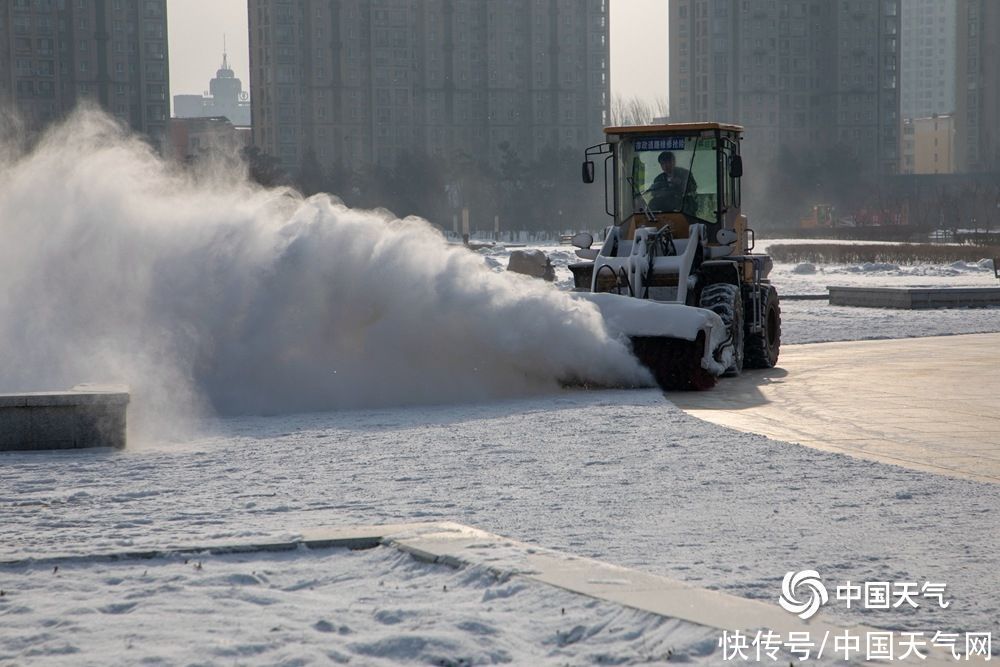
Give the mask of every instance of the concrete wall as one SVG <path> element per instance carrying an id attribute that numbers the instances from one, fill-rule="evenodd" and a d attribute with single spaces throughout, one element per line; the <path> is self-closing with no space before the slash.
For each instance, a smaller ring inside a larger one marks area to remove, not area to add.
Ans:
<path id="1" fill-rule="evenodd" d="M 900 309 L 963 308 L 988 307 L 1000 305 L 1000 288 L 889 288 L 837 287 L 829 286 L 830 305 Z"/>
<path id="2" fill-rule="evenodd" d="M 84 391 L 79 391 L 0 395 L 0 451 L 66 449 L 101 447 L 123 448 L 126 443 L 126 412 L 130 394 L 123 391 Z"/>

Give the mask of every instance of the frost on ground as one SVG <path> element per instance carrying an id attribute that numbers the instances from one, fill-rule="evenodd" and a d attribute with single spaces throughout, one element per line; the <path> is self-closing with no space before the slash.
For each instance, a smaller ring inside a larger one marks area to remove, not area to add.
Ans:
<path id="1" fill-rule="evenodd" d="M 668 659 L 703 662 L 718 650 L 716 631 L 632 610 L 472 567 L 461 569 L 418 562 L 407 555 L 386 547 L 359 552 L 339 549 L 273 554 L 176 557 L 120 562 L 73 561 L 61 564 L 56 572 L 49 566 L 28 565 L 0 570 L 6 593 L 0 600 L 0 663 L 61 665 L 158 664 L 354 664 L 373 665 L 574 664 L 662 663 Z"/>

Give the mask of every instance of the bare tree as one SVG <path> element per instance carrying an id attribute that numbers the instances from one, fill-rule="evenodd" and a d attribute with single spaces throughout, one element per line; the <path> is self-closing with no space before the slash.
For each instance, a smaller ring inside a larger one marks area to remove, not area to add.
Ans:
<path id="1" fill-rule="evenodd" d="M 619 95 L 614 95 L 611 104 L 611 124 L 617 126 L 653 124 L 658 119 L 665 118 L 668 114 L 668 104 L 666 99 L 662 97 L 654 98 L 646 98 L 638 96 L 626 97 Z"/>

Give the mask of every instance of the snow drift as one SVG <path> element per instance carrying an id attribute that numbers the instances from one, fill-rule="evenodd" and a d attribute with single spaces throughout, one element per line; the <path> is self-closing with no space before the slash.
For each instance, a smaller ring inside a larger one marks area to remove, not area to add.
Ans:
<path id="1" fill-rule="evenodd" d="M 86 110 L 50 132 L 30 154 L 19 154 L 9 140 L 0 152 L 0 368 L 0 392 L 63 388 L 82 382 L 127 382 L 133 390 L 132 417 L 149 424 L 156 415 L 171 420 L 203 405 L 227 413 L 269 413 L 486 399 L 549 390 L 565 379 L 612 385 L 644 384 L 650 380 L 622 342 L 608 332 L 596 308 L 531 278 L 491 272 L 478 255 L 450 246 L 428 222 L 416 218 L 396 219 L 388 212 L 352 210 L 327 195 L 304 200 L 291 190 L 254 187 L 232 167 L 181 173 L 101 114 Z"/>

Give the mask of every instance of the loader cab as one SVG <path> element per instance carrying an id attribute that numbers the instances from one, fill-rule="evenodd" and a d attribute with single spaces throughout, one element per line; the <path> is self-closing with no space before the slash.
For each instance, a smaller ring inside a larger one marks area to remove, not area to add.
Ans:
<path id="1" fill-rule="evenodd" d="M 584 182 L 594 182 L 597 169 L 595 160 L 604 168 L 606 211 L 623 238 L 631 238 L 637 228 L 653 226 L 660 228 L 669 225 L 675 238 L 685 238 L 691 224 L 704 224 L 708 233 L 708 242 L 715 245 L 719 230 L 729 229 L 744 237 L 745 221 L 740 214 L 742 165 L 740 146 L 743 130 L 740 126 L 718 123 L 678 123 L 673 124 L 627 127 L 610 127 L 605 130 L 606 142 L 587 149 L 583 170 Z M 740 250 L 746 249 L 745 238 L 740 238 Z"/>

